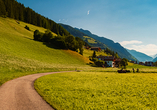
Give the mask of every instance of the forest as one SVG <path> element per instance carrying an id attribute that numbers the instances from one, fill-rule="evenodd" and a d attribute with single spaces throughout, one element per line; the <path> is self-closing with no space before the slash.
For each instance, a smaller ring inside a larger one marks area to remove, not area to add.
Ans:
<path id="1" fill-rule="evenodd" d="M 38 26 L 43 27 L 50 30 L 58 35 L 62 35 L 60 36 L 66 35 L 70 35 L 70 33 L 60 25 L 56 23 L 50 19 L 43 16 L 37 13 L 28 7 L 25 7 L 23 4 L 19 3 L 15 0 L 0 0 L 0 16 L 3 17 L 7 17 L 22 21 L 28 23 Z"/>
<path id="2" fill-rule="evenodd" d="M 31 24 L 48 29 L 45 33 L 42 33 L 37 30 L 34 33 L 34 40 L 45 42 L 55 46 L 61 49 L 68 49 L 79 52 L 82 56 L 83 54 L 83 45 L 88 44 L 84 42 L 84 41 L 77 37 L 76 38 L 73 36 L 65 29 L 60 25 L 49 19 L 37 13 L 28 7 L 25 7 L 23 4 L 19 3 L 15 0 L 0 0 L 0 16 L 3 17 L 7 17 L 15 19 L 21 21 Z M 53 36 L 50 31 L 51 31 L 57 34 L 57 36 Z M 29 27 L 26 26 L 25 28 L 28 30 L 29 30 Z M 20 23 L 19 21 L 18 23 Z"/>

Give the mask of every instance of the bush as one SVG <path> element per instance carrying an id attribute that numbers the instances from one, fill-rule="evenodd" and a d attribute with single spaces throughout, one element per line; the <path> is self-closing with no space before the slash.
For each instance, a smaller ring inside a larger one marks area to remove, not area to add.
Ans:
<path id="1" fill-rule="evenodd" d="M 35 30 L 34 33 L 34 40 L 41 41 L 42 41 L 43 33 L 39 32 L 39 30 Z"/>
<path id="2" fill-rule="evenodd" d="M 53 37 L 52 33 L 48 30 L 47 30 L 42 37 L 42 41 L 45 42 L 50 42 L 50 41 Z"/>
<path id="3" fill-rule="evenodd" d="M 105 63 L 104 61 L 100 60 L 96 61 L 95 63 L 98 67 L 102 67 Z"/>
<path id="4" fill-rule="evenodd" d="M 30 29 L 26 24 L 25 29 L 26 29 L 30 31 Z"/>

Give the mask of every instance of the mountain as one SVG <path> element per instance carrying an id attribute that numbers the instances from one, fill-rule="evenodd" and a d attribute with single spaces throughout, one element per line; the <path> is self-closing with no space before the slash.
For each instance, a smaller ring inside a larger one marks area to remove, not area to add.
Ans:
<path id="1" fill-rule="evenodd" d="M 152 61 L 153 59 L 153 58 L 143 53 L 133 50 L 131 50 L 127 49 L 127 51 L 140 61 L 143 62 L 148 61 Z"/>
<path id="2" fill-rule="evenodd" d="M 101 42 L 90 37 L 86 34 L 68 25 L 62 24 L 60 22 L 60 25 L 64 28 L 71 34 L 76 37 L 78 37 L 82 39 L 91 46 L 95 47 L 99 47 L 103 49 L 107 47 L 104 43 L 101 43 Z"/>
<path id="3" fill-rule="evenodd" d="M 126 59 L 131 60 L 135 61 L 137 59 L 135 58 L 123 47 L 118 43 L 116 43 L 113 41 L 104 37 L 102 37 L 92 34 L 90 31 L 76 28 L 75 29 L 79 30 L 84 33 L 93 38 L 101 42 L 102 43 L 103 43 L 113 51 L 118 53 L 118 55 L 122 58 L 128 58 Z"/>
<path id="4" fill-rule="evenodd" d="M 153 55 L 150 56 L 154 59 L 157 57 L 157 54 Z"/>
<path id="5" fill-rule="evenodd" d="M 135 58 L 123 47 L 118 43 L 114 43 L 112 40 L 102 37 L 100 37 L 91 33 L 90 31 L 76 28 L 74 28 L 68 25 L 63 24 L 59 24 L 63 27 L 71 34 L 76 37 L 79 37 L 85 41 L 90 45 L 95 47 L 99 47 L 103 49 L 107 47 L 113 51 L 118 53 L 118 55 L 122 58 L 128 58 L 126 59 L 131 60 L 135 61 L 137 59 Z"/>
<path id="6" fill-rule="evenodd" d="M 157 61 L 157 57 L 153 59 L 153 62 L 156 62 Z"/>

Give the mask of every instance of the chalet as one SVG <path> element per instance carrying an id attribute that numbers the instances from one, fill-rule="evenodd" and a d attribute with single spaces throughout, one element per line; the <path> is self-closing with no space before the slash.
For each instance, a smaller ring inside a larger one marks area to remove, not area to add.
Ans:
<path id="1" fill-rule="evenodd" d="M 131 63 L 135 63 L 135 61 L 130 61 Z"/>
<path id="2" fill-rule="evenodd" d="M 121 58 L 117 58 L 116 57 L 115 62 L 114 66 L 116 67 L 119 67 L 119 64 L 121 60 Z"/>
<path id="3" fill-rule="evenodd" d="M 139 65 L 145 65 L 145 63 L 141 62 L 139 62 Z"/>
<path id="4" fill-rule="evenodd" d="M 151 62 L 145 62 L 145 66 L 153 66 L 153 62 L 149 61 Z"/>
<path id="5" fill-rule="evenodd" d="M 105 61 L 106 65 L 109 67 L 118 67 L 119 66 L 119 62 L 122 60 L 119 58 L 117 59 L 113 56 L 99 56 L 97 57 L 99 61 L 100 60 Z"/>
<path id="6" fill-rule="evenodd" d="M 89 50 L 89 46 L 84 47 L 88 50 Z"/>
<path id="7" fill-rule="evenodd" d="M 97 51 L 101 51 L 101 48 L 99 47 L 91 47 L 91 50 Z"/>

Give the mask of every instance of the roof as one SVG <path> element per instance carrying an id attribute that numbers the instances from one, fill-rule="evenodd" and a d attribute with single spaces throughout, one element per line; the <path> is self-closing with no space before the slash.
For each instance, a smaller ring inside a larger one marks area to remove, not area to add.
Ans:
<path id="1" fill-rule="evenodd" d="M 121 58 L 116 58 L 115 61 L 120 62 L 121 60 Z"/>
<path id="2" fill-rule="evenodd" d="M 106 61 L 114 61 L 115 59 L 115 57 L 113 56 L 99 56 L 96 58 L 101 58 L 101 60 Z"/>
<path id="3" fill-rule="evenodd" d="M 91 47 L 91 49 L 97 49 L 101 47 L 99 47 Z"/>

